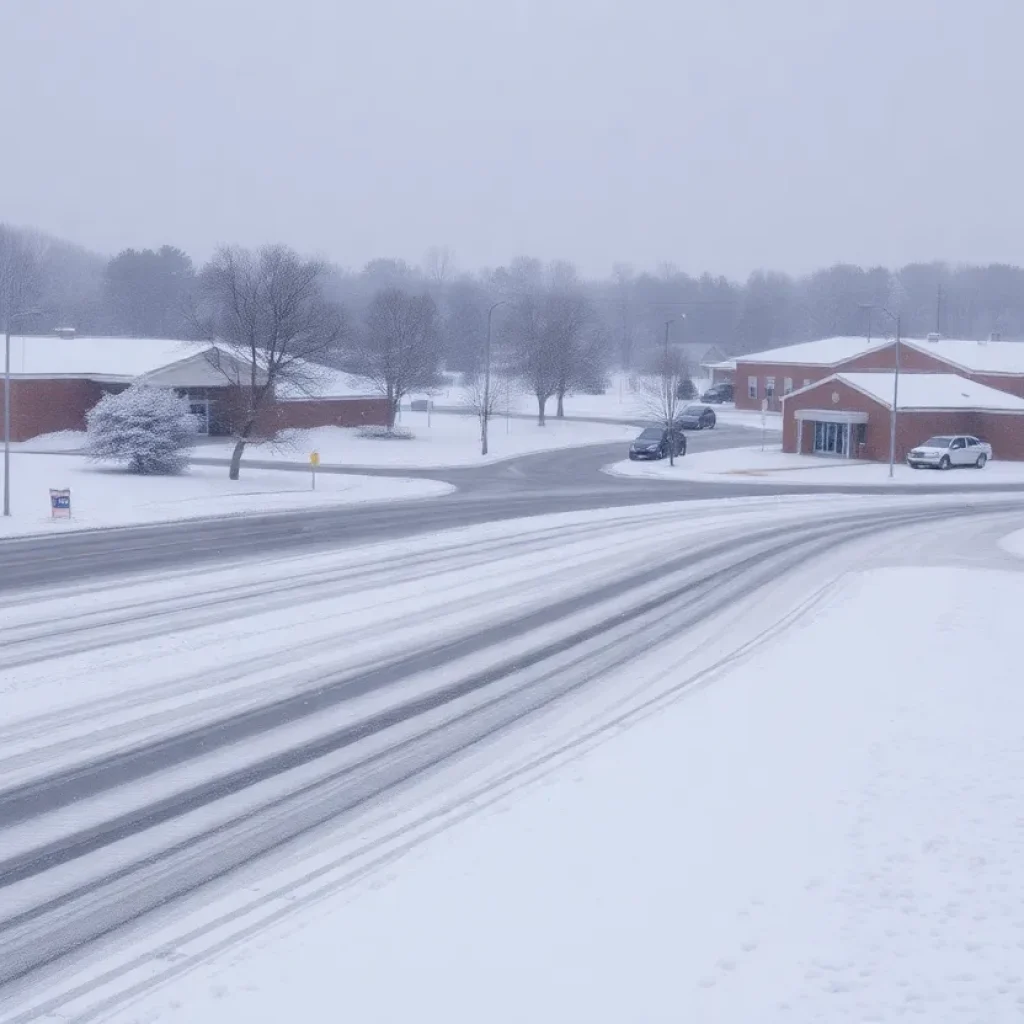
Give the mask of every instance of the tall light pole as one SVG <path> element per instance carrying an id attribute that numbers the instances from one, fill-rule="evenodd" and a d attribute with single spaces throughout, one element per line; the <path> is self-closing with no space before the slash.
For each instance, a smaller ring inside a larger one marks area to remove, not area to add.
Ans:
<path id="1" fill-rule="evenodd" d="M 39 314 L 34 310 L 28 310 L 8 314 L 5 329 L 4 401 L 4 468 L 3 491 L 3 516 L 10 517 L 10 451 L 11 429 L 11 382 L 10 365 L 11 331 L 12 324 L 20 319 Z"/>
<path id="2" fill-rule="evenodd" d="M 898 394 L 901 365 L 901 314 L 894 314 L 884 306 L 872 304 L 862 304 L 862 307 L 869 311 L 876 309 L 888 316 L 895 323 L 894 366 L 894 389 L 890 417 L 890 432 L 889 475 L 891 480 L 894 476 L 898 407 Z"/>
<path id="3" fill-rule="evenodd" d="M 490 407 L 491 360 L 492 344 L 492 319 L 495 309 L 507 303 L 508 300 L 499 300 L 491 305 L 488 311 L 487 322 L 487 330 L 485 352 L 485 375 L 483 399 L 483 406 L 481 412 L 481 454 L 485 457 L 488 453 L 488 430 Z"/>

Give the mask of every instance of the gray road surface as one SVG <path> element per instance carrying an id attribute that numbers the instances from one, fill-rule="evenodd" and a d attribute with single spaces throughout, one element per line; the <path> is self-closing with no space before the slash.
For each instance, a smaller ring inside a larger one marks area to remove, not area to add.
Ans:
<path id="1" fill-rule="evenodd" d="M 61 1012 L 62 1004 L 42 1002 L 8 1017 L 4 1001 L 30 998 L 47 970 L 227 873 L 332 820 L 338 820 L 552 702 L 627 664 L 634 658 L 837 544 L 897 527 L 1018 508 L 1016 498 L 983 510 L 953 499 L 941 506 L 839 514 L 802 523 L 740 530 L 631 571 L 576 597 L 519 608 L 493 627 L 398 656 L 367 671 L 318 680 L 316 686 L 103 758 L 83 761 L 22 786 L 0 790 L 0 1017 L 11 1024 Z M 281 730 L 328 713 L 363 693 L 380 693 L 426 670 L 445 670 L 445 686 L 428 697 L 405 696 L 379 711 L 238 768 L 224 757 L 212 773 L 195 778 L 192 766 L 215 754 L 252 748 Z M 146 797 L 150 779 L 189 778 L 173 792 Z M 583 613 L 591 618 L 554 637 L 537 629 Z M 291 771 L 323 765 L 316 777 L 281 788 Z M 46 817 L 69 807 L 77 811 L 55 835 Z M 492 661 L 485 670 L 466 670 L 464 658 L 491 653 Z M 450 705 L 459 709 L 441 723 L 424 717 Z M 39 821 L 39 841 L 25 847 L 26 826 L 32 836 Z M 88 628 L 72 639 L 88 651 Z M 102 798 L 125 794 L 124 809 Z M 401 728 L 391 744 L 374 742 Z M 48 657 L 44 646 L 33 656 L 43 665 Z M 82 808 L 100 807 L 90 819 Z M 456 702 L 477 698 L 469 709 Z"/>
<path id="2" fill-rule="evenodd" d="M 600 468 L 624 456 L 623 445 L 616 444 L 540 453 L 484 466 L 434 470 L 323 468 L 327 472 L 431 478 L 448 482 L 459 488 L 453 495 L 416 501 L 232 517 L 72 533 L 59 537 L 0 540 L 0 592 L 76 581 L 96 576 L 178 568 L 221 560 L 306 552 L 524 516 L 583 509 L 773 493 L 769 486 L 655 481 L 609 477 Z M 689 434 L 690 453 L 757 443 L 758 432 L 740 427 L 719 426 L 716 430 Z M 906 489 L 915 493 L 949 493 L 948 487 Z M 779 487 L 779 493 L 816 492 L 818 488 Z M 281 464 L 255 460 L 249 465 L 281 468 Z M 866 489 L 846 487 L 834 490 L 853 494 Z M 297 463 L 296 471 L 309 471 Z"/>

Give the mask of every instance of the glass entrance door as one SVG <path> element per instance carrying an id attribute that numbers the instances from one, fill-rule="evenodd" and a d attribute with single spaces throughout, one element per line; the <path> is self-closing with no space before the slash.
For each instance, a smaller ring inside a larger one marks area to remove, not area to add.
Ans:
<path id="1" fill-rule="evenodd" d="M 813 451 L 820 454 L 840 456 L 847 456 L 849 448 L 849 425 L 844 423 L 820 422 L 814 422 L 814 440 Z"/>

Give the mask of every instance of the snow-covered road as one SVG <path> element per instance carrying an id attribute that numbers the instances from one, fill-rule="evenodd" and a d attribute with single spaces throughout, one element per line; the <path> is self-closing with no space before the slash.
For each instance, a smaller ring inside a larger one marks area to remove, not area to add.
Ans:
<path id="1" fill-rule="evenodd" d="M 216 902 L 205 885 L 272 853 L 293 858 L 315 847 L 318 827 L 344 831 L 330 846 L 330 870 L 357 871 L 366 861 L 389 855 L 430 821 L 403 822 L 400 815 L 423 810 L 424 786 L 454 760 L 480 756 L 480 744 L 568 695 L 635 671 L 635 685 L 608 693 L 605 707 L 588 703 L 588 722 L 651 698 L 650 688 L 697 685 L 787 622 L 815 586 L 785 590 L 814 556 L 903 525 L 957 522 L 1018 504 L 1013 498 L 870 499 L 836 496 L 750 499 L 574 513 L 476 527 L 324 555 L 127 581 L 105 580 L 52 596 L 24 594 L 0 604 L 0 696 L 6 709 L 0 732 L 0 983 L 3 1020 L 28 1021 L 50 1011 L 89 1021 L 188 961 L 191 941 L 198 957 L 300 898 L 296 889 L 269 899 L 226 886 Z M 640 667 L 649 651 L 676 644 L 679 672 L 647 679 Z M 531 735 L 545 735 L 542 715 Z"/>

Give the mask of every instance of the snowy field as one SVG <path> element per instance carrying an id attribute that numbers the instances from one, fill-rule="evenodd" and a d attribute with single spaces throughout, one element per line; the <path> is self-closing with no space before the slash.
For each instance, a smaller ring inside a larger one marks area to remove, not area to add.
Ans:
<path id="1" fill-rule="evenodd" d="M 653 410 L 641 392 L 639 378 L 635 375 L 615 373 L 610 376 L 608 388 L 603 395 L 572 394 L 565 398 L 565 412 L 567 416 L 588 418 L 596 420 L 647 420 L 658 417 L 658 410 Z M 516 383 L 509 385 L 498 376 L 494 390 L 498 397 L 497 410 L 500 415 L 507 410 L 528 415 L 536 415 L 537 404 L 533 396 L 523 393 Z M 761 428 L 761 412 L 735 409 L 731 404 L 714 406 L 718 420 L 724 424 Z M 424 395 L 416 397 L 431 397 L 438 406 L 465 407 L 467 400 L 467 390 L 458 386 L 451 386 L 430 396 Z M 776 431 L 781 430 L 781 413 L 766 413 L 766 424 L 769 429 Z M 709 380 L 697 380 L 698 398 L 711 385 Z M 548 415 L 552 415 L 555 409 L 555 400 L 548 403 Z M 680 408 L 687 403 L 680 401 Z"/>
<path id="2" fill-rule="evenodd" d="M 471 415 L 403 411 L 399 425 L 412 431 L 413 439 L 359 438 L 357 430 L 333 427 L 290 431 L 274 445 L 250 445 L 245 452 L 248 459 L 306 463 L 312 450 L 320 453 L 322 464 L 376 468 L 440 468 L 486 464 L 532 453 L 589 445 L 620 442 L 627 445 L 636 435 L 636 428 L 615 424 L 549 420 L 544 428 L 529 420 L 496 416 L 490 423 L 488 457 L 480 455 L 480 428 L 477 419 Z M 84 434 L 69 432 L 36 438 L 19 446 L 21 451 L 77 451 L 84 443 Z M 233 443 L 228 440 L 204 443 L 196 449 L 196 455 L 230 458 Z"/>
<path id="3" fill-rule="evenodd" d="M 1017 511 L 991 519 L 941 519 L 834 551 L 740 599 L 690 632 L 677 629 L 526 729 L 489 743 L 366 814 L 357 830 L 327 829 L 266 865 L 204 894 L 192 913 L 139 936 L 123 959 L 98 959 L 60 980 L 77 994 L 50 1016 L 125 1024 L 319 1021 L 344 1013 L 361 1024 L 566 1022 L 883 1022 L 906 1016 L 944 1022 L 1017 1020 L 1024 1005 L 1024 795 L 1016 610 L 1024 599 L 1024 566 L 998 546 L 1020 524 Z M 946 508 L 948 497 L 871 498 L 818 495 L 692 503 L 683 518 L 672 506 L 561 515 L 415 538 L 396 555 L 388 544 L 143 582 L 90 585 L 4 607 L 4 771 L 23 779 L 97 749 L 113 751 L 278 692 L 299 692 L 340 671 L 482 632 L 518 609 L 584 595 L 671 547 L 741 539 L 768 525 L 859 522 L 867 509 Z M 89 817 L 102 796 L 5 835 L 8 852 Z M 596 620 L 585 610 L 565 621 L 539 619 L 536 636 L 552 638 Z M 188 777 L 151 780 L 149 798 L 192 784 L 211 767 L 198 760 Z M 419 691 L 451 682 L 453 666 L 407 682 Z M 472 671 L 492 671 L 508 648 L 470 659 Z M 372 711 L 380 696 L 367 694 L 346 705 L 346 714 Z M 119 813 L 129 807 L 138 786 L 113 793 Z M 162 827 L 180 841 L 198 819 Z M 26 895 L 16 886 L 8 895 L 10 913 Z M 301 725 L 307 732 L 332 728 L 320 718 Z M 136 857 L 160 837 L 137 837 Z M 248 745 L 230 763 L 260 755 Z M 32 663 L 35 646 L 55 660 Z"/>
<path id="4" fill-rule="evenodd" d="M 549 420 L 543 428 L 530 420 L 496 417 L 489 424 L 489 454 L 481 457 L 479 422 L 471 415 L 411 412 L 403 410 L 399 425 L 413 432 L 413 439 L 361 438 L 355 430 L 333 427 L 291 432 L 278 446 L 252 448 L 249 457 L 305 461 L 310 451 L 319 451 L 323 463 L 350 466 L 401 468 L 439 468 L 477 465 L 499 461 L 530 453 L 617 442 L 628 444 L 636 435 L 635 428 L 612 424 Z M 204 446 L 203 454 L 230 453 L 230 444 Z"/>
<path id="5" fill-rule="evenodd" d="M 760 445 L 696 453 L 677 460 L 674 468 L 666 462 L 621 461 L 605 468 L 605 472 L 616 476 L 723 483 L 816 486 L 871 486 L 883 487 L 895 485 L 968 487 L 1005 484 L 1024 484 L 1024 463 L 992 461 L 981 472 L 974 468 L 945 471 L 915 470 L 904 464 L 894 466 L 894 477 L 890 480 L 888 463 L 849 461 L 814 456 L 783 453 L 777 443 L 762 449 Z"/>
<path id="6" fill-rule="evenodd" d="M 148 523 L 201 517 L 284 511 L 333 505 L 423 498 L 451 492 L 451 486 L 435 481 L 319 473 L 314 492 L 309 474 L 243 467 L 239 481 L 229 481 L 226 467 L 194 466 L 181 476 L 140 476 L 90 463 L 79 455 L 35 455 L 18 453 L 11 456 L 12 517 L 0 520 L 0 536 L 61 533 L 70 530 Z M 49 489 L 71 489 L 72 520 L 51 519 Z"/>

